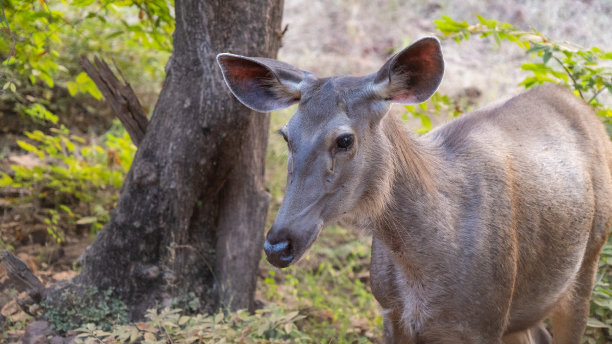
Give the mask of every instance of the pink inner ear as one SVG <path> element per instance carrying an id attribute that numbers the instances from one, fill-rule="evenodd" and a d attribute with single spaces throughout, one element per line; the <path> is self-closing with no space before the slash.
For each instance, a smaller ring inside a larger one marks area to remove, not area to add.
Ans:
<path id="1" fill-rule="evenodd" d="M 270 77 L 269 72 L 263 68 L 257 66 L 249 65 L 242 65 L 236 64 L 227 70 L 233 82 L 240 83 L 252 82 L 258 79 L 264 79 Z"/>
<path id="2" fill-rule="evenodd" d="M 235 96 L 239 100 L 245 105 L 250 108 L 260 112 L 267 112 L 286 107 L 295 102 L 294 96 L 289 94 L 272 71 L 265 66 L 253 61 L 243 58 L 230 56 L 228 57 L 223 57 L 220 63 L 223 72 L 228 85 Z"/>
<path id="3" fill-rule="evenodd" d="M 392 67 L 391 74 L 391 94 L 392 101 L 404 104 L 416 104 L 426 101 L 437 88 L 441 80 L 443 72 L 443 62 L 440 54 L 437 48 L 437 44 L 433 44 L 425 42 L 417 42 L 414 46 L 410 47 L 399 56 Z"/>
<path id="4" fill-rule="evenodd" d="M 419 103 L 412 90 L 401 90 L 403 91 L 396 92 L 393 96 L 391 100 L 392 101 L 402 104 L 410 105 L 411 104 L 415 104 Z"/>

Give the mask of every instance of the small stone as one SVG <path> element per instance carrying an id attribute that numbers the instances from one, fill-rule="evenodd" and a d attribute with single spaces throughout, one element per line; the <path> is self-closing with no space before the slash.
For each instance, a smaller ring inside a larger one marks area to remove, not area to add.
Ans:
<path id="1" fill-rule="evenodd" d="M 59 336 L 54 336 L 49 340 L 49 344 L 63 344 L 67 343 L 67 339 Z"/>
<path id="2" fill-rule="evenodd" d="M 23 344 L 45 344 L 49 343 L 47 336 L 51 335 L 52 331 L 48 322 L 46 321 L 36 321 L 29 324 L 26 328 L 23 338 Z"/>

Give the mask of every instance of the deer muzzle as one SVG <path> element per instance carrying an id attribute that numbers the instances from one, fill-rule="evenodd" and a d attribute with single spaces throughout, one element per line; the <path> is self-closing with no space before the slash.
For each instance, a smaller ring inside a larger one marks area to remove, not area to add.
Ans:
<path id="1" fill-rule="evenodd" d="M 310 247 L 316 239 L 323 227 L 323 221 L 316 221 L 307 226 L 297 226 L 293 227 L 285 226 L 278 226 L 274 225 L 268 233 L 264 245 L 264 249 L 268 261 L 273 265 L 279 268 L 284 268 L 298 261 Z"/>
<path id="2" fill-rule="evenodd" d="M 295 257 L 293 251 L 293 247 L 292 242 L 289 237 L 279 236 L 271 236 L 272 230 L 268 235 L 268 236 L 264 244 L 264 250 L 266 254 L 268 261 L 273 265 L 277 267 L 282 268 L 289 266 L 293 261 Z"/>

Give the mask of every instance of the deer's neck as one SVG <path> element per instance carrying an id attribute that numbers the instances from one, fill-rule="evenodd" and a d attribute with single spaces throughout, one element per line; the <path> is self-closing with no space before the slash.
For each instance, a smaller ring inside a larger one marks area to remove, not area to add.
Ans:
<path id="1" fill-rule="evenodd" d="M 451 210 L 452 205 L 444 195 L 448 194 L 447 185 L 453 185 L 445 180 L 445 172 L 448 168 L 435 147 L 424 140 L 417 139 L 398 119 L 391 118 L 383 123 L 383 130 L 388 140 L 393 143 L 393 148 L 390 152 L 392 163 L 392 174 L 390 178 L 390 190 L 383 209 L 379 214 L 371 219 L 375 236 L 384 243 L 393 254 L 402 256 L 400 260 L 404 261 L 409 260 L 416 264 L 444 246 L 446 241 L 451 240 L 449 234 L 444 231 L 451 227 L 447 224 L 452 221 Z"/>

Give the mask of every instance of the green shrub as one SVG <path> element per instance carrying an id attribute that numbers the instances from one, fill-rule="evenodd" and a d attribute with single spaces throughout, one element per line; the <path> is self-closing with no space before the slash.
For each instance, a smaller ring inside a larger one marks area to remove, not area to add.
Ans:
<path id="1" fill-rule="evenodd" d="M 110 330 L 114 325 L 125 323 L 127 319 L 127 306 L 120 300 L 114 297 L 112 289 L 101 291 L 94 286 L 77 286 L 73 288 L 68 288 L 61 292 L 57 299 L 46 299 L 41 305 L 43 309 L 45 319 L 51 324 L 52 328 L 62 334 L 70 330 L 78 328 L 85 324 L 92 323 L 102 330 Z"/>
<path id="2" fill-rule="evenodd" d="M 30 109 L 28 116 L 39 117 L 44 106 L 51 112 L 58 102 L 49 102 L 53 89 L 61 88 L 72 96 L 85 94 L 96 99 L 101 99 L 102 95 L 92 81 L 77 63 L 80 55 L 98 54 L 112 59 L 132 83 L 140 85 L 140 91 L 157 93 L 164 71 L 164 66 L 171 52 L 174 21 L 171 9 L 173 2 L 168 0 L 142 1 L 105 0 L 101 1 L 74 1 L 68 4 L 62 2 L 3 0 L 0 37 L 0 57 L 3 61 L 0 76 L 0 100 L 16 104 L 16 110 L 21 113 Z"/>
<path id="3" fill-rule="evenodd" d="M 149 321 L 126 325 L 115 326 L 111 332 L 93 324 L 80 328 L 76 343 L 120 342 L 158 343 L 309 343 L 314 341 L 298 329 L 295 323 L 304 317 L 296 311 L 285 312 L 276 306 L 270 305 L 251 314 L 244 310 L 226 314 L 222 312 L 212 315 L 202 315 L 190 316 L 182 315 L 180 309 L 149 310 L 146 316 Z"/>
<path id="4" fill-rule="evenodd" d="M 472 35 L 477 35 L 481 38 L 491 37 L 499 44 L 504 40 L 514 43 L 524 50 L 534 62 L 529 62 L 522 64 L 521 69 L 529 72 L 533 75 L 527 77 L 518 84 L 528 88 L 538 84 L 549 82 L 565 85 L 573 89 L 576 94 L 596 109 L 598 113 L 608 123 L 612 117 L 612 110 L 606 107 L 598 101 L 598 96 L 605 91 L 612 92 L 612 65 L 603 61 L 612 60 L 612 51 L 605 51 L 597 47 L 588 49 L 566 42 L 556 41 L 537 31 L 523 31 L 516 28 L 512 24 L 486 19 L 477 15 L 478 23 L 472 24 L 456 21 L 449 17 L 444 16 L 439 20 L 434 21 L 443 38 L 453 39 L 458 42 L 469 39 Z"/>
<path id="5" fill-rule="evenodd" d="M 85 139 L 71 134 L 69 130 L 63 126 L 58 129 L 51 129 L 52 134 L 48 135 L 40 131 L 26 132 L 29 142 L 19 140 L 18 144 L 22 149 L 35 155 L 39 160 L 39 164 L 35 166 L 11 165 L 12 175 L 0 171 L 0 187 L 9 186 L 28 190 L 29 196 L 11 200 L 15 203 L 43 203 L 52 207 L 45 208 L 48 216 L 46 222 L 49 233 L 58 241 L 63 241 L 62 227 L 69 227 L 77 225 L 89 225 L 94 233 L 109 219 L 109 210 L 113 206 L 124 178 L 129 169 L 136 149 L 125 130 L 118 130 L 119 136 L 108 133 L 101 144 L 85 145 Z"/>

